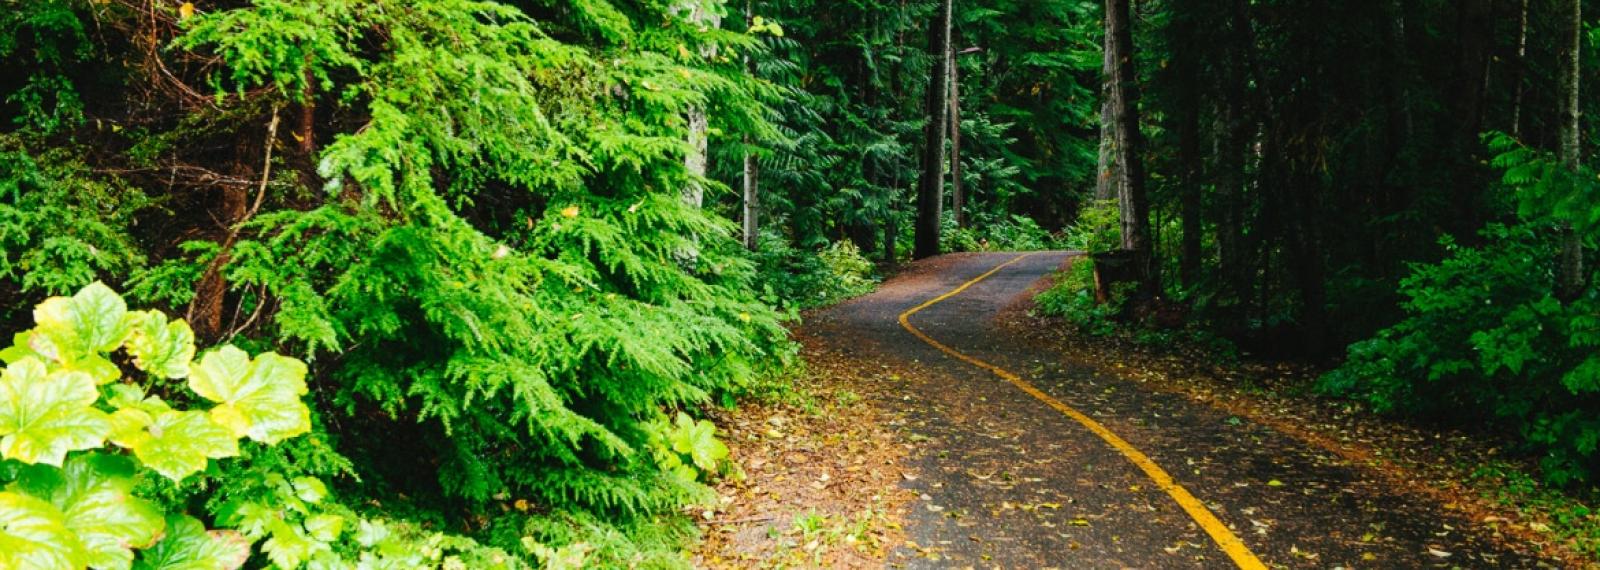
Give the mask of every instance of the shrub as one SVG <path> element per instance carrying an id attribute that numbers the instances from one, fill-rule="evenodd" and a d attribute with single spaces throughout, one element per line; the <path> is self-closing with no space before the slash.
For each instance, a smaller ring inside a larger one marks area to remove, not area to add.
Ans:
<path id="1" fill-rule="evenodd" d="M 1116 200 L 1093 201 L 1080 210 L 1076 222 L 1067 228 L 1063 242 L 1066 248 L 1091 253 L 1102 253 L 1120 249 L 1121 242 L 1120 214 Z"/>
<path id="2" fill-rule="evenodd" d="M 953 216 L 946 216 L 941 235 L 941 249 L 948 252 L 973 251 L 1034 251 L 1054 248 L 1058 246 L 1056 238 L 1031 218 L 1021 215 L 1011 215 L 997 219 L 981 216 L 976 216 L 970 228 L 959 228 L 955 226 Z"/>
<path id="3" fill-rule="evenodd" d="M 0 376 L 0 479 L 0 567 L 37 569 L 112 568 L 237 568 L 257 554 L 288 570 L 308 563 L 346 565 L 356 562 L 425 564 L 443 558 L 416 551 L 419 544 L 436 541 L 439 554 L 456 547 L 479 555 L 471 541 L 447 543 L 441 534 L 418 540 L 400 533 L 390 535 L 384 522 L 361 519 L 343 507 L 323 501 L 328 490 L 316 477 L 289 477 L 258 464 L 245 467 L 267 485 L 253 493 L 230 493 L 215 522 L 232 530 L 213 530 L 171 497 L 212 485 L 240 492 L 243 481 L 217 477 L 217 460 L 251 463 L 251 456 L 312 431 L 311 412 L 304 403 L 306 366 L 299 360 L 270 352 L 253 357 L 230 344 L 205 352 L 197 361 L 193 334 L 184 320 L 170 320 L 159 311 L 129 311 L 121 297 L 97 281 L 70 297 L 51 297 L 35 308 L 35 327 L 16 335 L 14 344 L 0 353 L 7 366 Z M 514 561 L 502 553 L 479 560 L 503 566 Z M 124 375 L 124 363 L 142 375 Z"/>
<path id="4" fill-rule="evenodd" d="M 144 257 L 127 233 L 134 214 L 149 204 L 147 198 L 140 191 L 89 176 L 87 167 L 67 157 L 67 153 L 54 151 L 35 157 L 9 136 L 0 135 L 0 280 L 15 282 L 20 291 L 42 295 L 67 293 L 103 274 L 124 274 L 144 264 Z M 9 320 L 10 307 L 0 308 L 0 319 Z"/>
<path id="5" fill-rule="evenodd" d="M 828 305 L 852 297 L 870 292 L 876 283 L 874 264 L 862 255 L 858 247 L 847 239 L 830 244 L 815 252 L 795 247 L 782 237 L 775 234 L 765 233 L 760 241 L 758 250 L 754 255 L 757 266 L 757 282 L 762 289 L 761 299 L 770 305 L 787 308 L 793 311 Z"/>
<path id="6" fill-rule="evenodd" d="M 1037 310 L 1046 315 L 1059 317 L 1082 332 L 1102 336 L 1110 334 L 1116 330 L 1115 318 L 1121 314 L 1131 291 L 1129 287 L 1118 288 L 1107 303 L 1100 303 L 1096 301 L 1092 262 L 1085 256 L 1073 260 L 1066 270 L 1056 273 L 1054 285 L 1035 297 Z"/>
<path id="7" fill-rule="evenodd" d="M 1565 305 L 1555 297 L 1551 262 L 1557 251 L 1556 238 L 1536 225 L 1493 226 L 1482 231 L 1483 247 L 1465 247 L 1445 238 L 1446 258 L 1438 263 L 1416 265 L 1400 286 L 1407 318 L 1369 339 L 1350 346 L 1345 364 L 1321 378 L 1320 388 L 1326 392 L 1356 397 L 1369 403 L 1376 411 L 1427 415 L 1462 422 L 1487 421 L 1516 431 L 1532 450 L 1542 453 L 1545 477 L 1558 484 L 1587 479 L 1599 465 L 1595 453 L 1600 437 L 1600 419 L 1592 414 L 1600 403 L 1600 304 L 1592 287 L 1585 297 Z"/>

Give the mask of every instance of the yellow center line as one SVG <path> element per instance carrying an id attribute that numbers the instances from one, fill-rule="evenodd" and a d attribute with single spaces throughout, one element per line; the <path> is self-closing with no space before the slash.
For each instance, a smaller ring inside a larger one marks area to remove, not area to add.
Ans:
<path id="1" fill-rule="evenodd" d="M 912 325 L 908 318 L 920 311 L 957 295 L 1005 268 L 1032 254 L 1021 254 L 964 283 L 957 288 L 925 302 L 900 314 L 897 320 L 905 329 L 926 343 L 955 358 L 991 372 L 1007 381 L 1026 393 L 1081 424 L 1114 448 L 1143 471 L 1158 487 L 1175 500 L 1188 515 L 1195 520 L 1240 569 L 1263 570 L 1267 568 L 1229 528 L 1223 523 L 1200 501 L 1147 456 L 1132 445 L 1095 420 L 1045 393 L 1021 377 L 998 366 L 965 354 L 935 340 Z"/>

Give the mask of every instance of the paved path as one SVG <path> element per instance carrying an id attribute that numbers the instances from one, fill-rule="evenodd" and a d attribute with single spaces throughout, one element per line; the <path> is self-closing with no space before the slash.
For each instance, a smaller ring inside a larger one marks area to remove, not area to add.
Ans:
<path id="1" fill-rule="evenodd" d="M 990 322 L 998 312 L 1067 259 L 1065 252 L 1025 255 L 998 253 L 953 255 L 922 262 L 875 293 L 812 317 L 807 335 L 875 370 L 887 368 L 902 379 L 885 393 L 862 394 L 877 404 L 903 412 L 907 441 L 916 448 L 911 467 L 919 474 L 904 484 L 922 496 L 909 515 L 907 531 L 912 543 L 894 551 L 890 563 L 911 568 L 1533 568 L 1540 562 L 1506 549 L 1439 505 L 1395 493 L 1361 469 L 1274 431 L 1179 396 L 1155 392 L 1090 367 L 1021 348 Z"/>

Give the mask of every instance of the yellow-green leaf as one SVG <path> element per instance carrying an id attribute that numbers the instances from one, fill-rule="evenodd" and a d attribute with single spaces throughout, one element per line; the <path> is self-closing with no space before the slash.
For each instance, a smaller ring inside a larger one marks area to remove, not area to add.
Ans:
<path id="1" fill-rule="evenodd" d="M 0 492 L 0 569 L 71 570 L 86 566 L 84 553 L 79 541 L 67 527 L 64 514 L 49 503 L 37 498 L 17 492 Z"/>
<path id="2" fill-rule="evenodd" d="M 35 465 L 22 471 L 15 489 L 47 501 L 63 514 L 66 529 L 75 535 L 83 548 L 84 559 L 90 568 L 125 570 L 132 566 L 133 548 L 146 548 L 153 545 L 165 527 L 164 515 L 154 503 L 131 495 L 135 468 L 127 457 L 80 453 L 68 460 L 63 469 Z"/>
<path id="3" fill-rule="evenodd" d="M 148 467 L 176 482 L 205 468 L 209 459 L 230 457 L 238 454 L 237 439 L 229 430 L 213 422 L 205 413 L 197 411 L 158 411 L 153 413 L 144 409 L 124 408 L 112 414 L 110 422 L 114 425 L 110 438 L 114 444 L 133 450 L 138 459 Z"/>
<path id="4" fill-rule="evenodd" d="M 158 311 L 142 312 L 127 342 L 127 351 L 133 357 L 134 365 L 145 372 L 168 378 L 179 379 L 188 377 L 191 362 L 196 352 L 193 332 L 187 322 L 180 320 L 169 322 L 166 315 Z"/>
<path id="5" fill-rule="evenodd" d="M 83 372 L 63 371 L 47 373 L 45 364 L 37 358 L 29 357 L 8 366 L 0 377 L 0 456 L 29 464 L 42 463 L 60 466 L 67 452 L 102 446 L 110 430 L 109 417 L 92 406 L 100 398 L 95 381 Z"/>
<path id="6" fill-rule="evenodd" d="M 97 281 L 85 287 L 72 297 L 54 297 L 47 299 L 35 308 L 34 313 L 38 334 L 32 335 L 31 348 L 48 358 L 64 363 L 82 354 L 107 353 L 117 349 L 130 333 L 135 317 L 128 312 L 125 301 L 107 286 Z"/>
<path id="7" fill-rule="evenodd" d="M 217 350 L 207 353 L 191 371 L 189 386 L 198 395 L 219 404 L 210 411 L 213 421 L 230 429 L 237 438 L 247 436 L 259 442 L 270 444 L 305 433 L 310 429 L 309 410 L 299 398 L 307 392 L 304 380 L 306 366 L 298 360 L 269 352 L 258 356 L 252 361 L 244 351 L 230 345 L 226 345 Z"/>

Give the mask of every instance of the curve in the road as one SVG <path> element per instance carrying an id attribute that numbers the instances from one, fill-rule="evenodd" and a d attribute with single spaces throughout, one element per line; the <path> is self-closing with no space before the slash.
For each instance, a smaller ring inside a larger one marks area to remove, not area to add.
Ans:
<path id="1" fill-rule="evenodd" d="M 1024 392 L 1082 425 L 1115 449 L 1146 474 L 1155 484 L 1175 501 L 1211 538 L 1218 546 L 1239 568 L 1247 570 L 1263 570 L 1267 568 L 1241 540 L 1198 499 L 1145 454 L 1097 421 L 1045 393 L 1021 377 L 1000 367 L 956 350 L 934 339 L 911 324 L 910 317 L 918 312 L 951 298 L 1009 266 L 1031 255 L 1024 253 L 1004 262 L 951 290 L 903 312 L 897 317 L 901 326 L 927 344 L 952 357 L 993 373 Z"/>

